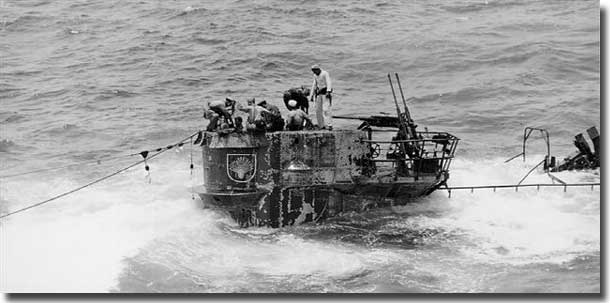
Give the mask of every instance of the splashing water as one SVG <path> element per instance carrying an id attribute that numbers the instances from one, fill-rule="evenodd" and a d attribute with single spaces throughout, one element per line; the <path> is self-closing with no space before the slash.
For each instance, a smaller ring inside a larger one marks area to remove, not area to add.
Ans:
<path id="1" fill-rule="evenodd" d="M 527 162 L 503 163 L 499 156 L 518 149 L 525 125 L 550 129 L 554 156 L 572 152 L 572 136 L 599 122 L 599 6 L 585 1 L 431 1 L 421 2 L 385 1 L 377 3 L 347 0 L 341 2 L 265 1 L 202 3 L 179 1 L 102 2 L 12 1 L 1 10 L 3 39 L 0 124 L 0 163 L 2 174 L 68 164 L 163 145 L 202 127 L 201 103 L 213 99 L 258 97 L 280 106 L 283 90 L 311 82 L 309 65 L 319 63 L 332 74 L 335 91 L 333 110 L 338 115 L 392 112 L 393 106 L 384 75 L 391 70 L 401 74 L 412 115 L 422 129 L 448 131 L 462 138 L 451 173 L 450 185 L 514 184 L 543 156 L 532 154 Z M 600 292 L 600 189 L 577 188 L 507 189 L 451 192 L 437 191 L 406 206 L 358 214 L 350 213 L 318 225 L 307 225 L 278 230 L 259 228 L 241 230 L 223 213 L 201 208 L 191 197 L 191 187 L 203 183 L 199 151 L 191 180 L 186 149 L 151 160 L 151 184 L 142 165 L 74 194 L 0 222 L 0 289 L 7 292 L 133 292 Z M 28 175 L 0 180 L 0 212 L 11 211 L 77 187 L 131 162 L 127 161 Z M 561 179 L 574 183 L 599 181 L 600 170 L 557 173 Z M 526 182 L 551 182 L 539 171 L 529 177 Z M 336 121 L 336 128 L 356 128 L 350 122 Z"/>
<path id="2" fill-rule="evenodd" d="M 62 201 L 12 218 L 2 224 L 3 270 L 6 277 L 1 288 L 16 291 L 63 291 L 80 292 L 103 291 L 267 292 L 282 291 L 312 292 L 417 291 L 488 291 L 493 289 L 486 277 L 494 277 L 493 281 L 504 281 L 498 271 L 510 273 L 534 266 L 562 268 L 579 260 L 599 257 L 599 191 L 572 187 L 566 194 L 559 188 L 544 189 L 500 190 L 496 192 L 453 192 L 451 199 L 441 190 L 406 206 L 376 210 L 362 214 L 346 214 L 319 225 L 309 225 L 280 229 L 255 228 L 240 230 L 224 213 L 202 209 L 188 195 L 190 181 L 186 169 L 169 169 L 185 163 L 172 159 L 158 161 L 150 165 L 156 170 L 150 185 L 143 181 L 142 172 L 134 169 L 114 180 L 68 197 Z M 498 184 L 516 183 L 514 178 L 531 167 L 531 163 L 502 163 L 501 159 L 480 161 L 456 160 L 451 185 L 474 185 L 483 182 Z M 48 190 L 49 183 L 58 188 L 74 186 L 65 182 L 29 183 L 29 190 L 16 193 L 9 192 L 8 199 L 24 200 L 36 197 L 36 192 Z M 558 174 L 561 178 L 579 180 L 590 178 L 594 172 L 567 172 Z M 532 181 L 546 181 L 543 173 L 531 175 Z M 474 275 L 480 276 L 471 284 Z"/>

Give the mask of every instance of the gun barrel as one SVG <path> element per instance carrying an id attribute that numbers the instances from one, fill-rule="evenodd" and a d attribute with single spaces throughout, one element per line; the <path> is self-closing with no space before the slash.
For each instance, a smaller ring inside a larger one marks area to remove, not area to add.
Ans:
<path id="1" fill-rule="evenodd" d="M 362 116 L 333 116 L 333 118 L 344 119 L 355 120 L 366 121 L 369 125 L 377 127 L 394 127 L 398 128 L 400 126 L 400 122 L 398 118 L 393 116 L 370 116 L 366 117 Z"/>
<path id="2" fill-rule="evenodd" d="M 368 120 L 372 119 L 372 117 L 354 116 L 337 116 L 333 115 L 332 117 L 334 118 L 341 119 L 361 120 Z"/>

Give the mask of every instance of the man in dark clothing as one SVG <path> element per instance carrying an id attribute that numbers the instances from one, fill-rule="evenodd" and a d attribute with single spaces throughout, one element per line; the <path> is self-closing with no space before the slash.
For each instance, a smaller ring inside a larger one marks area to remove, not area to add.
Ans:
<path id="1" fill-rule="evenodd" d="M 266 123 L 266 130 L 271 132 L 276 131 L 282 131 L 284 127 L 285 123 L 281 115 L 280 111 L 278 107 L 263 100 L 257 104 L 267 110 L 267 112 L 261 112 L 263 118 Z"/>
<path id="2" fill-rule="evenodd" d="M 229 98 L 227 98 L 223 101 L 211 101 L 204 104 L 204 118 L 210 120 L 210 123 L 208 124 L 207 131 L 214 131 L 223 124 L 219 120 L 222 116 L 225 120 L 224 122 L 230 127 L 234 127 L 232 116 L 235 110 L 235 106 L 236 102 Z"/>
<path id="3" fill-rule="evenodd" d="M 271 113 L 274 115 L 281 116 L 281 114 L 279 108 L 276 106 L 267 102 L 266 100 L 263 100 L 259 102 L 258 105 L 266 109 Z"/>
<path id="4" fill-rule="evenodd" d="M 261 114 L 265 123 L 265 130 L 269 132 L 282 131 L 284 128 L 285 123 L 284 119 L 280 116 L 275 115 L 270 112 L 262 112 Z"/>
<path id="5" fill-rule="evenodd" d="M 292 88 L 284 92 L 283 99 L 285 104 L 287 108 L 290 108 L 287 101 L 294 100 L 297 102 L 297 107 L 307 113 L 308 113 L 309 103 L 309 99 L 308 97 L 310 93 L 310 89 L 304 87 L 306 86 L 300 86 L 302 87 Z"/>

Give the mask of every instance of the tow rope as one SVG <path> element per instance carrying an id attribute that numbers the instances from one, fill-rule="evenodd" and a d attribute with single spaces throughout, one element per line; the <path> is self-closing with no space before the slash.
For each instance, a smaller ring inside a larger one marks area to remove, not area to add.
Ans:
<path id="1" fill-rule="evenodd" d="M 128 156 L 138 155 L 142 156 L 143 159 L 127 166 L 112 173 L 104 176 L 88 183 L 84 185 L 60 194 L 40 202 L 36 203 L 30 205 L 8 213 L 6 214 L 0 215 L 0 219 L 2 219 L 10 216 L 45 204 L 56 200 L 60 198 L 81 190 L 85 188 L 110 178 L 133 167 L 142 163 L 145 163 L 145 169 L 150 176 L 150 169 L 147 163 L 147 161 L 171 149 L 175 146 L 180 147 L 188 140 L 192 140 L 193 137 L 199 133 L 198 131 L 175 144 L 155 149 L 151 151 L 144 151 L 130 155 Z M 33 171 L 20 174 L 21 175 L 34 172 Z"/>

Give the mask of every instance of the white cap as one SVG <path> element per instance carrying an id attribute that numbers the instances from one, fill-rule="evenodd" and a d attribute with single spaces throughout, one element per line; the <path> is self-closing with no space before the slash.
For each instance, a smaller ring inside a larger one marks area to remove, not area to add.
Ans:
<path id="1" fill-rule="evenodd" d="M 312 70 L 316 69 L 320 69 L 320 66 L 318 64 L 314 64 L 311 68 Z"/>
<path id="2" fill-rule="evenodd" d="M 293 108 L 297 106 L 297 101 L 293 100 L 289 100 L 288 102 L 288 106 L 293 107 Z"/>

